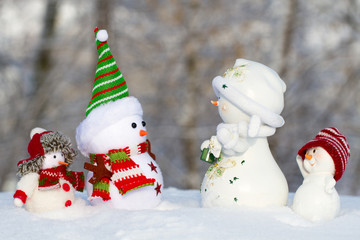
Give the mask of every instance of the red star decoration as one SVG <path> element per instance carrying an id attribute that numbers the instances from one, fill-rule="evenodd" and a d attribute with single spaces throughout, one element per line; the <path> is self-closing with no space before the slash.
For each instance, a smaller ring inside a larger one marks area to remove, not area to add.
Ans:
<path id="1" fill-rule="evenodd" d="M 161 187 L 162 185 L 158 183 L 157 184 L 157 185 L 155 189 L 156 190 L 156 194 L 157 196 L 160 192 L 161 194 Z"/>
<path id="2" fill-rule="evenodd" d="M 159 173 L 157 172 L 157 168 L 153 163 L 152 161 L 151 164 L 147 164 L 151 167 L 151 171 L 156 171 L 154 172 Z"/>

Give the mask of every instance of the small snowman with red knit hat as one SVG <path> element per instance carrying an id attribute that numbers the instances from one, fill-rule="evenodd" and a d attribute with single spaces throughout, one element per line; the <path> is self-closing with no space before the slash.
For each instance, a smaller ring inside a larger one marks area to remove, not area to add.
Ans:
<path id="1" fill-rule="evenodd" d="M 86 110 L 86 118 L 77 126 L 76 139 L 78 148 L 82 154 L 91 160 L 83 165 L 89 172 L 86 183 L 86 187 L 90 202 L 94 205 L 106 204 L 116 208 L 133 210 L 138 209 L 146 209 L 156 207 L 161 201 L 163 182 L 161 171 L 150 148 L 150 143 L 147 138 L 146 124 L 143 118 L 143 111 L 140 103 L 137 98 L 129 95 L 126 82 L 115 61 L 107 42 L 108 36 L 107 31 L 96 28 L 94 32 L 99 56 L 95 76 L 91 99 Z"/>
<path id="2" fill-rule="evenodd" d="M 296 159 L 301 172 L 304 178 L 302 185 L 297 190 L 294 196 L 292 208 L 297 214 L 313 222 L 330 220 L 336 217 L 340 209 L 340 199 L 335 187 L 336 182 L 341 178 L 344 172 L 350 156 L 350 149 L 345 136 L 339 132 L 338 128 L 330 127 L 322 130 L 316 135 L 314 139 L 310 141 L 306 144 L 298 151 L 298 155 Z"/>
<path id="3" fill-rule="evenodd" d="M 34 128 L 29 135 L 31 139 L 28 146 L 28 150 L 30 158 L 20 161 L 19 160 L 17 174 L 21 177 L 17 185 L 16 191 L 14 195 L 14 205 L 21 208 L 24 204 L 27 210 L 31 212 L 42 212 L 59 209 L 71 206 L 75 199 L 74 195 L 75 191 L 83 191 L 84 187 L 84 176 L 83 172 L 76 172 L 68 170 L 69 165 L 75 160 L 76 153 L 72 147 L 70 138 L 59 132 L 48 131 L 41 128 Z"/>

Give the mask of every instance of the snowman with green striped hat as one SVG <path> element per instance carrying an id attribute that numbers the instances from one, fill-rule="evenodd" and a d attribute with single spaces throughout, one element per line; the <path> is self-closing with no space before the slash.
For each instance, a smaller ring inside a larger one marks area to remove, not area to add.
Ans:
<path id="1" fill-rule="evenodd" d="M 82 154 L 91 160 L 83 166 L 89 171 L 86 183 L 86 187 L 90 202 L 95 205 L 102 204 L 108 204 L 115 208 L 132 210 L 152 208 L 160 204 L 163 187 L 163 180 L 161 171 L 150 148 L 150 143 L 147 139 L 146 124 L 144 120 L 142 107 L 137 98 L 129 95 L 126 82 L 118 67 L 107 43 L 108 35 L 106 30 L 94 29 L 98 54 L 99 54 L 92 93 L 92 97 L 86 109 L 86 117 L 79 125 L 76 130 L 76 139 L 78 148 Z"/>

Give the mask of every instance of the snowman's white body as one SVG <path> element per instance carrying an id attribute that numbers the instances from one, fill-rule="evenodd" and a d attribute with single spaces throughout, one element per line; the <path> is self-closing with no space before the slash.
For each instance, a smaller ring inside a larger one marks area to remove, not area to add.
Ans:
<path id="1" fill-rule="evenodd" d="M 283 96 L 286 86 L 275 72 L 269 68 L 261 64 L 243 59 L 238 59 L 233 68 L 229 69 L 223 77 L 216 77 L 213 81 L 214 90 L 219 99 L 216 104 L 219 108 L 219 114 L 223 121 L 217 128 L 217 135 L 204 142 L 201 148 L 205 146 L 214 146 L 222 152 L 221 160 L 209 168 L 202 182 L 201 190 L 203 206 L 247 206 L 252 207 L 275 206 L 281 206 L 286 204 L 288 195 L 288 186 L 284 176 L 274 159 L 270 151 L 267 138 L 275 133 L 275 128 L 281 126 L 285 123 L 279 114 L 283 108 Z"/>
<path id="2" fill-rule="evenodd" d="M 22 177 L 18 183 L 17 188 L 25 192 L 28 197 L 24 207 L 31 212 L 42 212 L 60 209 L 70 205 L 74 203 L 75 197 L 75 190 L 69 181 L 60 178 L 59 182 L 60 184 L 60 188 L 47 190 L 38 190 L 39 180 L 39 174 L 35 173 L 29 173 Z"/>
<path id="3" fill-rule="evenodd" d="M 336 182 L 334 179 L 334 175 L 335 169 L 334 164 L 329 154 L 322 148 L 317 148 L 318 152 L 322 150 L 322 156 L 317 159 L 312 165 L 310 165 L 308 158 L 303 161 L 298 155 L 297 160 L 298 164 L 304 179 L 302 184 L 295 193 L 292 208 L 295 213 L 311 221 L 320 221 L 331 220 L 339 213 L 340 207 L 340 199 L 335 187 Z"/>
<path id="4" fill-rule="evenodd" d="M 92 119 L 90 114 L 90 118 L 84 120 L 77 129 L 77 138 L 78 146 L 83 155 L 87 156 L 91 153 L 98 154 L 107 154 L 110 150 L 117 149 L 123 149 L 127 147 L 133 150 L 129 157 L 135 162 L 146 177 L 155 179 L 154 185 L 145 186 L 129 191 L 123 195 L 119 191 L 111 180 L 109 186 L 110 200 L 104 201 L 99 197 L 94 198 L 90 197 L 92 193 L 93 185 L 87 181 L 92 177 L 92 172 L 89 173 L 85 184 L 90 201 L 93 205 L 108 204 L 116 208 L 133 210 L 154 208 L 160 203 L 163 187 L 164 187 L 162 173 L 156 161 L 146 152 L 140 154 L 136 153 L 137 145 L 147 141 L 147 137 L 139 135 L 139 131 L 146 130 L 145 126 L 142 125 L 143 121 L 141 105 L 135 97 L 126 97 L 115 102 L 111 102 L 101 106 L 94 110 L 96 115 L 105 116 L 108 112 L 113 112 L 121 114 L 126 111 L 135 109 L 133 115 L 130 111 L 126 117 L 120 116 L 115 121 L 111 122 L 111 126 L 101 127 L 97 126 L 99 123 L 96 118 Z M 86 134 L 91 136 L 91 141 L 83 141 L 89 139 L 83 136 Z M 156 171 L 152 170 L 151 164 L 156 167 Z M 133 123 L 136 123 L 136 128 L 131 127 Z M 100 131 L 93 131 L 93 129 L 100 129 Z M 130 105 L 129 109 L 126 105 Z"/>
<path id="5" fill-rule="evenodd" d="M 285 205 L 287 200 L 288 193 L 288 189 L 286 180 L 280 169 L 276 163 L 269 149 L 267 139 L 264 138 L 253 139 L 254 143 L 245 153 L 237 155 L 229 155 L 223 154 L 221 162 L 218 164 L 219 168 L 216 167 L 205 175 L 201 188 L 203 206 L 248 206 L 252 207 L 273 206 Z M 217 170 L 222 168 L 224 166 L 222 174 L 216 173 Z"/>
<path id="6" fill-rule="evenodd" d="M 332 220 L 338 213 L 340 209 L 340 198 L 335 188 L 330 192 L 326 192 L 326 187 L 333 177 L 329 174 L 322 174 L 318 175 L 310 175 L 304 178 L 302 185 L 298 189 L 295 194 L 292 207 L 295 212 L 301 216 L 309 220 L 314 221 Z"/>

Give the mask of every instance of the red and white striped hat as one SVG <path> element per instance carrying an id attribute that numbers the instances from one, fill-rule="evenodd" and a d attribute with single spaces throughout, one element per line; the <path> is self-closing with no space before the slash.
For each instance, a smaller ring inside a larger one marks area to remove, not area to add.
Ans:
<path id="1" fill-rule="evenodd" d="M 329 127 L 322 130 L 316 135 L 314 139 L 305 144 L 298 152 L 298 155 L 304 160 L 307 149 L 315 147 L 321 147 L 325 149 L 330 155 L 334 161 L 335 169 L 334 179 L 337 181 L 341 178 L 344 172 L 350 156 L 350 149 L 345 136 L 339 132 L 341 131 L 334 127 Z"/>

